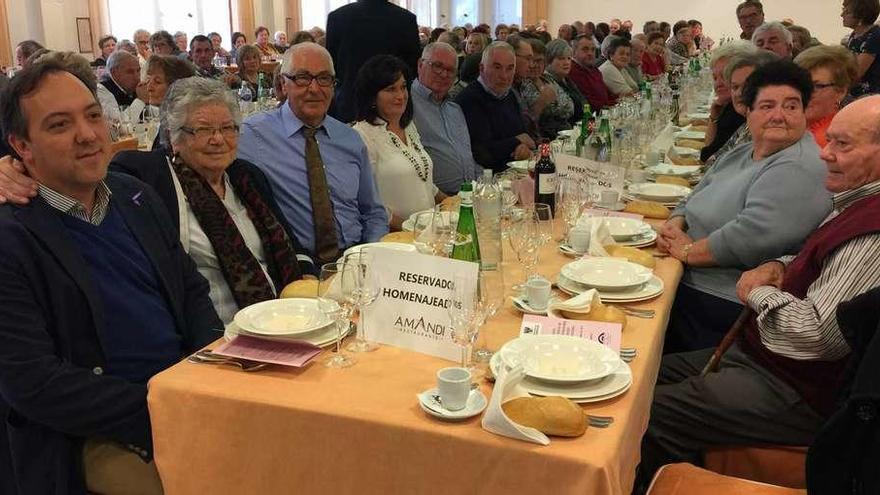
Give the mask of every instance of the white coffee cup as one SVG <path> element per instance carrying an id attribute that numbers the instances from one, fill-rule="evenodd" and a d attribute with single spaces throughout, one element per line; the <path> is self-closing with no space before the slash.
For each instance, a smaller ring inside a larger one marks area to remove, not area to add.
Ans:
<path id="1" fill-rule="evenodd" d="M 526 298 L 530 307 L 537 310 L 542 310 L 547 307 L 551 292 L 551 285 L 549 281 L 543 278 L 537 277 L 529 280 L 526 284 Z"/>
<path id="2" fill-rule="evenodd" d="M 584 253 L 588 250 L 591 236 L 590 230 L 583 226 L 576 226 L 570 230 L 568 237 L 569 246 L 575 251 L 579 253 Z"/>
<path id="3" fill-rule="evenodd" d="M 619 192 L 612 190 L 604 190 L 600 192 L 600 204 L 607 208 L 611 208 L 617 205 L 619 200 Z"/>
<path id="4" fill-rule="evenodd" d="M 437 384 L 438 392 L 443 408 L 452 411 L 457 411 L 463 409 L 466 405 L 471 389 L 471 374 L 468 369 L 459 367 L 449 367 L 441 369 L 437 373 Z"/>

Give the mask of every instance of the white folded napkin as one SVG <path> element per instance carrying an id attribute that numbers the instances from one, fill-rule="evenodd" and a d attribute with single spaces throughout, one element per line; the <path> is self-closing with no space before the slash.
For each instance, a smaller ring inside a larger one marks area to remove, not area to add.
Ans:
<path id="1" fill-rule="evenodd" d="M 491 399 L 482 420 L 482 427 L 486 430 L 495 434 L 542 445 L 549 445 L 550 441 L 546 435 L 533 428 L 520 425 L 509 419 L 503 411 L 501 404 L 506 401 L 519 397 L 527 397 L 528 395 L 519 385 L 525 375 L 523 368 L 520 364 L 508 371 L 503 364 L 497 376 Z"/>
<path id="2" fill-rule="evenodd" d="M 578 219 L 578 226 L 585 226 L 590 228 L 590 238 L 588 250 L 585 254 L 597 257 L 610 257 L 609 253 L 604 248 L 604 246 L 617 244 L 611 235 L 609 229 L 601 217 L 593 217 L 583 216 Z"/>
<path id="3" fill-rule="evenodd" d="M 590 289 L 580 294 L 563 301 L 556 299 L 552 300 L 548 307 L 548 316 L 563 318 L 558 312 L 565 311 L 575 313 L 589 313 L 590 311 L 593 298 L 598 296 L 598 292 L 594 289 Z"/>

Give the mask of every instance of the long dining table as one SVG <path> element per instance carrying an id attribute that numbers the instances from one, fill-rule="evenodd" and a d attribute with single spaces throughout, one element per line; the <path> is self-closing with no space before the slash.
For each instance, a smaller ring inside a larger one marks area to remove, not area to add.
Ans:
<path id="1" fill-rule="evenodd" d="M 155 376 L 150 382 L 148 400 L 153 432 L 155 461 L 167 494 L 382 493 L 525 493 L 630 494 L 640 456 L 640 440 L 646 428 L 669 314 L 683 269 L 677 259 L 658 257 L 655 272 L 666 286 L 658 298 L 629 306 L 656 310 L 653 319 L 628 318 L 621 345 L 636 348 L 639 355 L 630 363 L 633 376 L 632 388 L 619 397 L 583 406 L 588 413 L 615 417 L 610 428 L 590 428 L 579 438 L 551 437 L 551 444 L 542 446 L 492 434 L 481 428 L 481 415 L 455 424 L 435 419 L 421 410 L 415 395 L 435 384 L 436 370 L 452 365 L 449 361 L 386 345 L 373 352 L 356 355 L 358 362 L 351 368 L 331 369 L 316 361 L 300 369 L 273 367 L 249 374 L 233 367 L 182 362 Z M 493 351 L 518 335 L 522 317 L 508 298 L 500 311 L 482 329 L 482 340 Z M 538 272 L 554 279 L 563 265 L 569 261 L 553 243 L 542 248 Z M 491 382 L 480 383 L 484 394 L 491 396 Z"/>

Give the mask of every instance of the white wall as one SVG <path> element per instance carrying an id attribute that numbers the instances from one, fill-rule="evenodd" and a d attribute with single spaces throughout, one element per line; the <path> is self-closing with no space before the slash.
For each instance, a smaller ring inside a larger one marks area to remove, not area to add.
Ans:
<path id="1" fill-rule="evenodd" d="M 639 33 L 644 22 L 648 20 L 666 21 L 672 24 L 681 19 L 696 19 L 701 21 L 707 34 L 717 41 L 721 36 L 738 37 L 741 32 L 734 11 L 741 0 L 588 0 L 550 0 L 548 16 L 554 36 L 559 25 L 577 20 L 599 22 L 608 22 L 611 18 L 631 19 L 634 23 L 634 32 Z M 779 20 L 787 17 L 793 19 L 796 24 L 806 27 L 823 43 L 836 43 L 849 32 L 841 23 L 840 14 L 842 2 L 830 0 L 772 0 L 763 2 L 766 20 Z"/>
<path id="2" fill-rule="evenodd" d="M 7 6 L 9 18 L 16 22 L 10 22 L 10 40 L 13 48 L 22 41 L 31 39 L 39 42 L 48 48 L 56 50 L 67 50 L 78 52 L 79 48 L 76 21 L 76 17 L 89 17 L 88 0 L 8 0 Z M 92 57 L 88 54 L 83 55 L 87 57 Z"/>
<path id="3" fill-rule="evenodd" d="M 44 42 L 44 35 L 40 2 L 35 2 L 32 0 L 7 0 L 7 15 L 10 20 L 9 24 L 10 40 L 13 48 L 22 41 L 32 39 L 42 43 Z"/>

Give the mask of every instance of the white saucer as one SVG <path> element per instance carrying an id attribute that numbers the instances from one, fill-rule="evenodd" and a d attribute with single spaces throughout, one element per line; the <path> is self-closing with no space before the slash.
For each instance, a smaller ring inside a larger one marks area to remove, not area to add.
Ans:
<path id="1" fill-rule="evenodd" d="M 465 408 L 457 411 L 449 411 L 432 400 L 431 395 L 438 395 L 438 389 L 434 387 L 417 395 L 420 407 L 428 414 L 443 420 L 454 421 L 463 420 L 481 414 L 488 404 L 488 400 L 480 390 L 472 390 L 469 395 Z"/>
<path id="2" fill-rule="evenodd" d="M 617 292 L 598 292 L 601 302 L 616 302 L 620 303 L 629 302 L 637 302 L 651 299 L 660 295 L 664 289 L 664 283 L 659 277 L 653 276 L 648 282 L 637 288 L 631 291 Z M 557 287 L 564 293 L 574 296 L 578 295 L 590 289 L 571 280 L 560 274 L 557 280 Z"/>
<path id="3" fill-rule="evenodd" d="M 548 301 L 548 307 L 542 310 L 535 309 L 529 306 L 527 300 L 522 296 L 509 296 L 513 303 L 514 308 L 521 312 L 526 314 L 543 315 L 547 315 L 547 308 L 549 308 L 551 304 L 558 302 L 559 299 L 555 297 L 550 297 Z"/>

